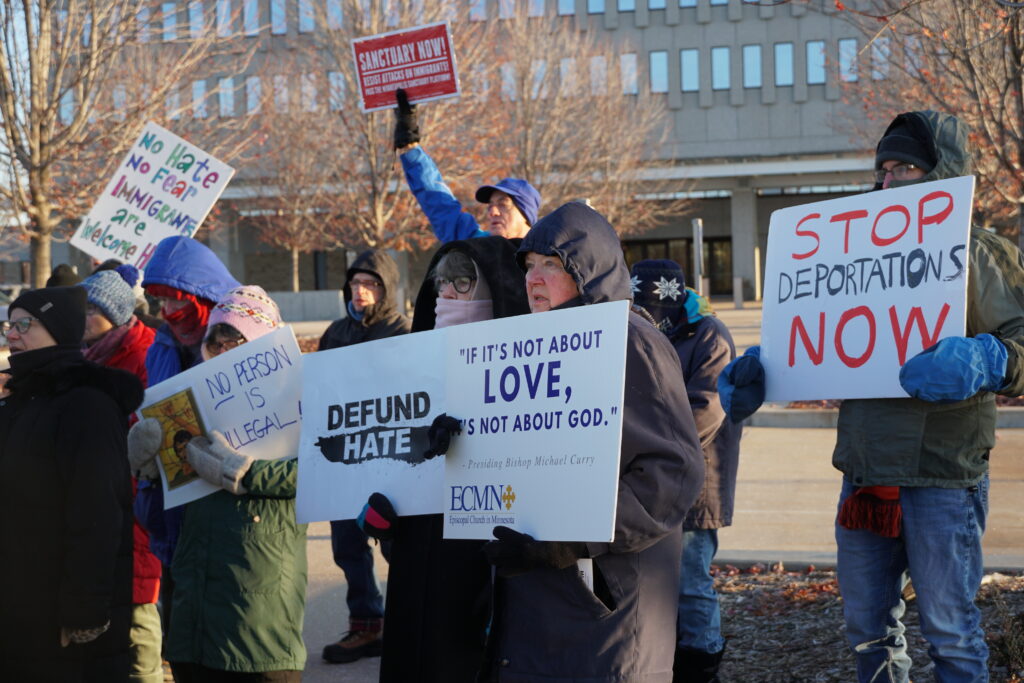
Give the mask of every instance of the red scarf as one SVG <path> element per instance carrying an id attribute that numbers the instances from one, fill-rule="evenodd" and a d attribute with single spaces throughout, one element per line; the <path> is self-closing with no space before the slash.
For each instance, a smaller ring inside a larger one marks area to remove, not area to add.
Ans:
<path id="1" fill-rule="evenodd" d="M 201 342 L 205 333 L 211 311 L 215 303 L 169 286 L 157 284 L 146 285 L 146 290 L 150 295 L 158 297 L 171 298 L 182 301 L 187 301 L 189 304 L 171 313 L 161 309 L 162 316 L 169 326 L 176 340 L 184 346 L 193 346 Z"/>
<path id="2" fill-rule="evenodd" d="M 900 488 L 896 486 L 869 486 L 855 489 L 854 493 L 846 498 L 839 512 L 838 523 L 845 528 L 852 530 L 864 529 L 888 538 L 896 538 L 901 534 L 902 510 L 900 504 Z"/>

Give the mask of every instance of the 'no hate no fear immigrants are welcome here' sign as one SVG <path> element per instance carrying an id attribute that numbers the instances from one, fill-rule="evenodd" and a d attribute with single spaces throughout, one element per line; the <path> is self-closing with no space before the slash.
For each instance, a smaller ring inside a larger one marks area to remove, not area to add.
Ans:
<path id="1" fill-rule="evenodd" d="M 71 239 L 71 244 L 99 261 L 114 258 L 144 270 L 158 243 L 164 238 L 176 235 L 193 236 L 234 174 L 234 169 L 157 124 L 148 122 L 96 202 Z"/>

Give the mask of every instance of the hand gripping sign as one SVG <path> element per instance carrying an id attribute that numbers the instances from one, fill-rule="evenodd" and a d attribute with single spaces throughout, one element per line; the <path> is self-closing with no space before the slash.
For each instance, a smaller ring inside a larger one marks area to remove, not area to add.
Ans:
<path id="1" fill-rule="evenodd" d="M 861 398 L 907 397 L 899 382 L 899 368 L 912 356 L 943 338 L 965 334 L 968 248 L 974 177 L 961 177 L 797 206 L 773 212 L 769 230 L 763 309 L 761 361 L 765 368 L 767 401 Z"/>

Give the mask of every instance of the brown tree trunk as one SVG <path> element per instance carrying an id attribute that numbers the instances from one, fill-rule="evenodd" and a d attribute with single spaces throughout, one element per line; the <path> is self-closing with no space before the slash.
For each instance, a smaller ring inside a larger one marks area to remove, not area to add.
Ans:
<path id="1" fill-rule="evenodd" d="M 299 272 L 299 251 L 296 247 L 291 249 L 292 271 L 292 291 L 296 292 L 300 291 Z"/>
<path id="2" fill-rule="evenodd" d="M 37 288 L 43 287 L 50 276 L 52 269 L 51 249 L 52 245 L 52 236 L 48 231 L 31 238 L 30 247 L 32 270 L 32 287 Z"/>

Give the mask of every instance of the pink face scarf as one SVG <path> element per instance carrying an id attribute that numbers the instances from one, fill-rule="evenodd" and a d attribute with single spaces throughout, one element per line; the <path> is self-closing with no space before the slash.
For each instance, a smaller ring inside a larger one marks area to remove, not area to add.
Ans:
<path id="1" fill-rule="evenodd" d="M 454 299 L 446 299 L 438 297 L 436 301 L 435 312 L 435 321 L 434 330 L 457 325 L 493 319 L 493 304 L 490 299 L 484 300 L 465 301 Z"/>

